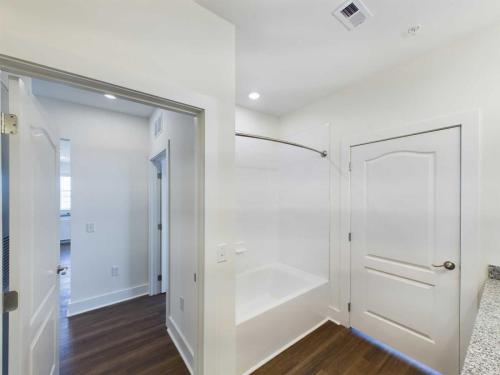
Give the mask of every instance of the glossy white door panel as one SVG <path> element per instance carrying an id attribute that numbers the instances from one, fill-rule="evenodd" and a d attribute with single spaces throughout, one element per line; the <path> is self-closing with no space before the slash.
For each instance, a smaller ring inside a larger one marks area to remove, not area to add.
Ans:
<path id="1" fill-rule="evenodd" d="M 459 366 L 460 217 L 460 127 L 446 129 L 351 147 L 351 326 L 446 374 L 457 374 Z M 451 260 L 456 266 L 454 270 L 432 267 Z"/>
<path id="2" fill-rule="evenodd" d="M 19 291 L 19 309 L 11 315 L 11 349 L 10 374 L 42 375 L 59 373 L 58 357 L 58 300 L 59 288 L 57 271 L 59 255 L 59 213 L 58 180 L 59 176 L 58 155 L 58 138 L 45 120 L 36 99 L 31 93 L 31 79 L 10 77 L 9 88 L 11 109 L 18 117 L 18 134 L 11 137 L 11 233 L 12 255 L 11 271 L 13 288 Z"/>

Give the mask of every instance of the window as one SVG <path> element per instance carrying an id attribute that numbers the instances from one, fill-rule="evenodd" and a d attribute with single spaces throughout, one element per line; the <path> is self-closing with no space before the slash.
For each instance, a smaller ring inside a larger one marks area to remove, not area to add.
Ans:
<path id="1" fill-rule="evenodd" d="M 70 211 L 71 209 L 71 177 L 69 176 L 61 176 L 60 179 L 60 210 L 63 211 Z"/>
<path id="2" fill-rule="evenodd" d="M 61 139 L 60 142 L 60 210 L 62 215 L 70 215 L 69 211 L 71 210 L 71 145 L 70 140 L 65 139 Z"/>

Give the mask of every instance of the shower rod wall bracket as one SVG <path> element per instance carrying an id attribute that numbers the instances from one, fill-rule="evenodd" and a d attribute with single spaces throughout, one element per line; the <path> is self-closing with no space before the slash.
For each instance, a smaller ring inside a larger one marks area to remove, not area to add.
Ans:
<path id="1" fill-rule="evenodd" d="M 328 154 L 326 150 L 320 150 L 300 144 L 274 138 L 246 133 L 240 132 L 235 132 L 235 135 L 238 136 L 243 137 L 263 140 L 278 143 L 284 144 L 301 148 L 309 150 L 317 153 L 321 155 L 321 157 L 325 158 Z"/>

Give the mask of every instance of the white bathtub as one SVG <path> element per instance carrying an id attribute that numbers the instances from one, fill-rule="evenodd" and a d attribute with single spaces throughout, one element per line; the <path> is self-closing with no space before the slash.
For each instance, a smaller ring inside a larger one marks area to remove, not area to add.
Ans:
<path id="1" fill-rule="evenodd" d="M 328 295 L 328 280 L 280 263 L 276 263 L 245 272 L 236 277 L 236 306 L 237 368 L 239 374 L 246 374 L 251 372 L 285 349 L 325 320 L 327 315 Z"/>

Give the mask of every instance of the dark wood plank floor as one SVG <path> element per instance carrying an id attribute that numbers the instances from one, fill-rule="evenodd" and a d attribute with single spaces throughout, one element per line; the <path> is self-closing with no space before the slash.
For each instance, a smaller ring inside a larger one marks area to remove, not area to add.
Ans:
<path id="1" fill-rule="evenodd" d="M 357 375 L 381 374 L 386 375 L 412 375 L 423 374 L 422 372 L 387 352 L 375 346 L 354 334 L 349 330 L 330 322 L 328 322 L 270 361 L 253 373 L 255 375 L 342 375 L 346 374 Z"/>
<path id="2" fill-rule="evenodd" d="M 167 334 L 165 327 L 165 296 L 143 297 L 66 319 L 67 304 L 70 297 L 69 273 L 61 278 L 61 326 L 60 345 L 61 375 L 128 374 L 173 375 L 189 373 L 176 348 Z M 257 370 L 254 375 L 367 375 L 371 374 L 394 375 L 415 375 L 423 373 L 385 351 L 371 344 L 342 327 L 328 322 Z M 69 265 L 70 246 L 62 247 L 61 260 L 62 265 Z"/>
<path id="3" fill-rule="evenodd" d="M 65 317 L 66 306 L 69 295 L 69 281 L 61 277 L 61 302 L 60 363 L 61 375 L 134 374 L 169 374 L 173 375 L 189 373 L 176 348 L 166 332 L 165 323 L 165 294 L 152 297 L 143 297 L 69 318 Z"/>

